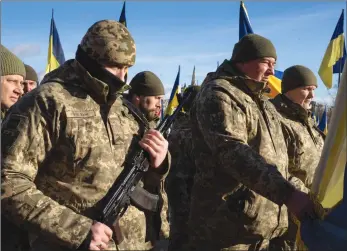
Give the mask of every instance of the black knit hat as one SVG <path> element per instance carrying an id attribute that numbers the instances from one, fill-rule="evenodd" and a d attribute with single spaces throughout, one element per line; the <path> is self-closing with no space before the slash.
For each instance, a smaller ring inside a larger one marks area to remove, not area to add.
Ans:
<path id="1" fill-rule="evenodd" d="M 277 56 L 275 47 L 270 40 L 266 38 L 256 34 L 248 34 L 243 37 L 235 44 L 232 55 L 231 62 L 246 62 L 257 59 L 267 57 L 271 57 L 277 60 Z"/>
<path id="2" fill-rule="evenodd" d="M 29 80 L 33 81 L 38 82 L 38 77 L 36 71 L 30 66 L 26 64 L 24 64 L 26 72 L 26 76 L 25 80 Z"/>
<path id="3" fill-rule="evenodd" d="M 25 68 L 23 62 L 14 54 L 1 44 L 0 49 L 0 58 L 1 66 L 0 70 L 1 72 L 1 76 L 12 75 L 19 75 L 24 77 L 25 79 L 26 73 Z"/>
<path id="4" fill-rule="evenodd" d="M 304 66 L 300 65 L 295 65 L 286 69 L 283 74 L 281 88 L 282 88 L 282 92 L 283 94 L 289 91 L 299 87 L 306 86 L 316 86 L 317 88 L 317 81 L 316 77 L 312 71 L 308 68 Z"/>
<path id="5" fill-rule="evenodd" d="M 137 96 L 152 96 L 165 95 L 164 87 L 161 81 L 153 72 L 148 71 L 144 71 L 139 73 L 131 80 L 130 84 L 131 88 L 128 93 L 139 95 Z"/>
<path id="6" fill-rule="evenodd" d="M 184 105 L 183 106 L 184 111 L 189 111 L 196 96 L 200 90 L 201 88 L 201 86 L 195 85 L 190 85 L 192 86 L 188 86 L 184 91 L 183 94 L 179 95 L 178 98 L 180 104 L 185 97 L 186 99 L 186 95 L 189 93 L 191 93 L 191 95 Z"/>

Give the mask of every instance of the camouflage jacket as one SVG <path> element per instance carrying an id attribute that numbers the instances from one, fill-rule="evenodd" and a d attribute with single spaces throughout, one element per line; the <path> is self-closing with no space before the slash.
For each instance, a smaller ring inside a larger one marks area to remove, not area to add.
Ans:
<path id="1" fill-rule="evenodd" d="M 181 112 L 176 119 L 172 127 L 172 129 L 168 138 L 169 144 L 169 148 L 172 159 L 170 171 L 166 179 L 166 188 L 169 200 L 170 224 L 170 250 L 180 250 L 183 243 L 187 241 L 189 233 L 188 228 L 188 223 L 190 207 L 190 198 L 195 170 L 194 161 L 192 157 L 192 136 L 189 118 L 189 114 Z"/>
<path id="2" fill-rule="evenodd" d="M 1 204 L 2 214 L 15 223 L 28 231 L 32 250 L 57 250 L 76 249 L 86 237 L 95 218 L 96 220 L 101 208 L 100 201 L 117 178 L 127 160 L 126 155 L 142 136 L 146 128 L 125 105 L 125 101 L 118 94 L 108 99 L 108 85 L 94 78 L 75 60 L 69 60 L 61 67 L 47 75 L 40 86 L 21 98 L 12 108 L 2 125 L 2 167 L 1 171 L 2 199 Z M 119 221 L 126 240 L 118 246 L 118 250 L 140 249 L 145 250 L 151 248 L 150 243 L 145 243 L 146 227 L 146 220 L 143 212 L 131 205 Z M 169 156 L 163 166 L 147 172 L 144 183 L 151 182 L 150 186 L 159 185 L 163 179 L 163 174 L 168 171 Z M 109 244 L 109 249 L 117 249 L 112 240 Z"/>
<path id="3" fill-rule="evenodd" d="M 7 112 L 7 109 L 3 108 L 1 108 L 1 120 L 3 120 L 4 119 Z"/>
<path id="4" fill-rule="evenodd" d="M 280 94 L 278 95 L 271 101 L 284 118 L 282 125 L 285 138 L 286 138 L 288 147 L 289 167 L 289 172 L 291 176 L 292 183 L 301 191 L 308 192 L 308 188 L 310 188 L 312 183 L 314 174 L 319 162 L 324 143 L 325 136 L 315 124 L 315 123 L 308 111 L 303 108 L 299 105 L 294 103 L 285 96 Z"/>
<path id="5" fill-rule="evenodd" d="M 192 199 L 189 226 L 191 231 L 190 248 L 208 250 L 230 250 L 244 248 L 244 244 L 248 243 L 254 245 L 258 239 L 270 239 L 282 235 L 288 228 L 287 208 L 283 205 L 295 189 L 288 181 L 288 163 L 287 150 L 280 123 L 281 116 L 263 94 L 266 89 L 266 85 L 243 76 L 236 71 L 229 61 L 225 60 L 216 72 L 208 74 L 194 103 L 191 112 L 193 140 L 193 148 L 196 170 L 192 192 Z"/>

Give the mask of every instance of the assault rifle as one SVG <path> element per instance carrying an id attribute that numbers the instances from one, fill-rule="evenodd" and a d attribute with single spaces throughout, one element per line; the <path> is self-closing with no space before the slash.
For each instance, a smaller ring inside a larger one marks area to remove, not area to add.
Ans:
<path id="1" fill-rule="evenodd" d="M 149 168 L 149 154 L 139 146 L 129 154 L 130 164 L 124 166 L 124 168 L 106 195 L 103 199 L 103 208 L 102 213 L 97 220 L 113 229 L 116 243 L 119 244 L 123 241 L 123 236 L 120 228 L 118 222 L 120 218 L 126 211 L 129 205 L 131 204 L 142 210 L 146 210 L 156 212 L 158 208 L 159 196 L 150 193 L 138 185 L 139 182 L 143 177 L 145 173 Z M 191 93 L 185 93 L 185 97 L 171 116 L 165 116 L 163 120 L 159 124 L 156 129 L 163 134 L 168 130 L 185 103 L 189 100 Z"/>

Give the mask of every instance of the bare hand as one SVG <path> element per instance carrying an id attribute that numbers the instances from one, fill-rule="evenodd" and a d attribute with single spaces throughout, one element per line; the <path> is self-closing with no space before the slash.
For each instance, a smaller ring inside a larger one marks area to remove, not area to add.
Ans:
<path id="1" fill-rule="evenodd" d="M 113 232 L 112 231 L 109 227 L 99 222 L 96 222 L 92 225 L 91 230 L 92 234 L 91 241 L 89 248 L 89 250 L 104 250 L 108 248 L 108 243 L 109 241 L 112 237 Z"/>
<path id="2" fill-rule="evenodd" d="M 310 197 L 306 193 L 296 190 L 291 196 L 286 205 L 289 211 L 293 214 L 301 221 L 302 220 L 306 217 L 315 218 L 317 217 L 315 212 L 314 209 L 314 204 Z"/>
<path id="3" fill-rule="evenodd" d="M 150 157 L 150 163 L 153 168 L 158 168 L 162 163 L 165 159 L 168 151 L 168 141 L 164 138 L 160 132 L 156 130 L 151 129 L 146 132 L 144 136 L 139 143 L 142 148 L 149 153 Z"/>

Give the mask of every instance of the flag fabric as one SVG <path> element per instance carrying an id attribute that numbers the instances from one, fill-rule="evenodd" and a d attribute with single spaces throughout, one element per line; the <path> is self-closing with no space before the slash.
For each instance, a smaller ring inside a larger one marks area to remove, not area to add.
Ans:
<path id="1" fill-rule="evenodd" d="M 316 119 L 316 125 L 318 126 L 320 121 L 319 114 L 317 112 Z"/>
<path id="2" fill-rule="evenodd" d="M 127 27 L 126 16 L 125 12 L 126 6 L 126 2 L 124 1 L 121 13 L 119 18 L 119 22 L 125 26 L 126 27 Z M 124 77 L 124 82 L 126 83 L 127 81 L 128 75 L 127 71 Z"/>
<path id="3" fill-rule="evenodd" d="M 127 27 L 126 17 L 125 13 L 126 3 L 124 0 L 123 6 L 119 20 L 119 22 L 123 24 L 123 25 Z"/>
<path id="4" fill-rule="evenodd" d="M 347 106 L 346 102 L 347 94 L 347 69 L 345 60 L 343 72 L 335 103 L 335 107 L 332 113 L 331 121 L 329 124 L 329 133 L 326 137 L 320 161 L 316 170 L 311 188 L 311 192 L 322 205 L 324 208 L 332 210 L 323 219 L 317 220 L 307 220 L 302 222 L 300 230 L 301 234 L 301 240 L 303 240 L 306 248 L 310 250 L 343 250 L 347 245 L 347 219 L 346 215 L 347 207 L 347 185 L 346 162 L 346 145 L 347 139 L 346 134 Z M 299 238 L 298 243 L 301 243 Z M 300 250 L 303 250 L 299 245 Z"/>
<path id="5" fill-rule="evenodd" d="M 247 11 L 245 5 L 243 1 L 240 1 L 240 5 L 239 26 L 239 39 L 248 34 L 250 34 L 254 33 L 252 28 L 251 25 Z M 275 75 L 270 76 L 269 81 L 270 93 L 267 94 L 270 98 L 274 98 L 277 94 L 281 93 L 281 81 L 283 73 L 283 72 L 276 70 L 275 71 Z"/>
<path id="6" fill-rule="evenodd" d="M 65 58 L 63 49 L 60 40 L 58 32 L 55 23 L 53 15 L 53 9 L 52 12 L 52 16 L 51 20 L 50 33 L 49 40 L 47 64 L 46 69 L 46 73 L 48 73 L 52 71 L 57 68 L 65 62 Z"/>
<path id="7" fill-rule="evenodd" d="M 326 105 L 323 113 L 321 117 L 321 119 L 319 123 L 318 128 L 326 135 L 328 131 L 327 124 L 327 108 Z"/>
<path id="8" fill-rule="evenodd" d="M 240 3 L 240 7 L 239 24 L 239 39 L 240 39 L 244 36 L 251 33 L 254 33 L 252 28 L 250 22 L 246 8 L 242 0 Z"/>
<path id="9" fill-rule="evenodd" d="M 343 69 L 346 58 L 346 51 L 344 33 L 344 11 L 343 9 L 341 15 L 338 21 L 333 34 L 327 48 L 320 66 L 318 73 L 321 79 L 328 89 L 332 88 L 333 73 L 341 73 L 342 69 Z"/>
<path id="10" fill-rule="evenodd" d="M 195 67 L 194 65 L 193 71 L 191 84 L 192 86 L 196 85 L 195 72 Z"/>
<path id="11" fill-rule="evenodd" d="M 179 67 L 175 82 L 174 81 L 174 85 L 172 89 L 168 104 L 166 110 L 165 114 L 168 115 L 173 115 L 171 114 L 175 111 L 174 110 L 179 104 L 177 96 L 177 94 L 181 93 L 180 84 L 179 85 L 180 73 L 180 65 Z"/>

